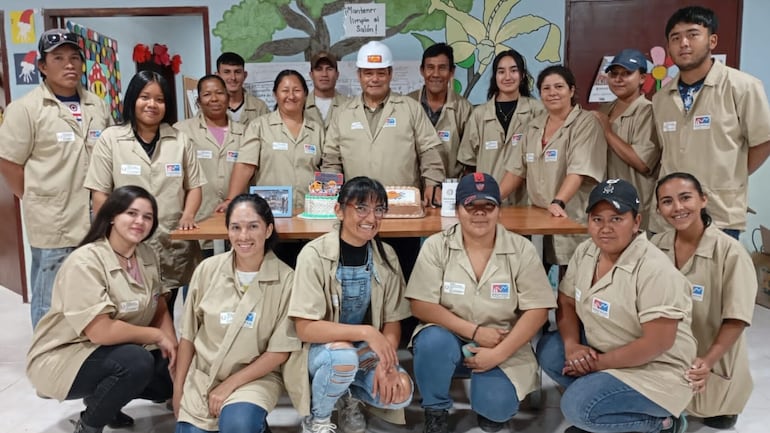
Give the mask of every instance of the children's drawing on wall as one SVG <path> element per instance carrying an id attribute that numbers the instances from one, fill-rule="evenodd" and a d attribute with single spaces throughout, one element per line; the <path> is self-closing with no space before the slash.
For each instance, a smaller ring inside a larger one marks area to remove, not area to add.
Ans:
<path id="1" fill-rule="evenodd" d="M 39 84 L 39 77 L 37 65 L 37 51 L 24 52 L 26 53 L 14 53 L 13 56 L 15 68 L 16 82 L 17 85 L 34 85 Z"/>
<path id="2" fill-rule="evenodd" d="M 120 121 L 121 103 L 121 80 L 117 41 L 88 28 L 68 20 L 66 24 L 67 29 L 81 36 L 85 58 L 85 73 L 82 78 L 82 85 L 104 99 L 110 108 L 111 114 L 115 121 Z"/>
<path id="3" fill-rule="evenodd" d="M 11 30 L 12 42 L 16 44 L 30 44 L 36 42 L 36 35 L 34 23 L 34 9 L 28 9 L 21 11 L 11 11 L 10 14 Z"/>

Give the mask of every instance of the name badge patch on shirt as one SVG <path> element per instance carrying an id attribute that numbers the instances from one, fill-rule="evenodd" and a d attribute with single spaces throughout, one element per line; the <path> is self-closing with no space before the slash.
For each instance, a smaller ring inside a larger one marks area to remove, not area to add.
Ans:
<path id="1" fill-rule="evenodd" d="M 611 305 L 609 302 L 602 300 L 595 296 L 592 300 L 592 312 L 601 316 L 605 318 L 609 318 L 610 314 Z"/>
<path id="2" fill-rule="evenodd" d="M 517 146 L 519 143 L 522 137 L 522 134 L 514 134 L 511 138 L 511 145 L 513 146 Z"/>
<path id="3" fill-rule="evenodd" d="M 182 173 L 182 168 L 181 164 L 177 163 L 168 163 L 170 164 L 165 164 L 165 172 L 167 177 L 181 177 Z"/>
<path id="4" fill-rule="evenodd" d="M 288 150 L 288 143 L 280 142 L 273 142 L 272 145 L 273 150 L 280 150 L 284 151 Z"/>
<path id="5" fill-rule="evenodd" d="M 441 141 L 447 142 L 450 141 L 451 137 L 451 132 L 447 130 L 440 130 L 439 132 L 438 130 L 438 135 Z"/>
<path id="6" fill-rule="evenodd" d="M 141 167 L 140 165 L 128 164 L 122 164 L 121 167 L 121 174 L 124 175 L 141 175 Z"/>
<path id="7" fill-rule="evenodd" d="M 248 328 L 250 329 L 254 327 L 256 316 L 255 312 L 249 312 L 243 324 L 243 328 Z"/>
<path id="8" fill-rule="evenodd" d="M 526 162 L 529 163 L 534 163 L 535 161 L 535 154 L 533 153 L 526 153 L 525 158 Z"/>
<path id="9" fill-rule="evenodd" d="M 491 286 L 490 299 L 510 299 L 510 284 L 506 283 L 492 283 Z"/>
<path id="10" fill-rule="evenodd" d="M 57 141 L 58 142 L 66 142 L 73 141 L 75 140 L 75 136 L 74 132 L 70 131 L 65 131 L 67 132 L 60 132 L 56 133 Z"/>
<path id="11" fill-rule="evenodd" d="M 305 154 L 310 154 L 314 155 L 317 153 L 317 149 L 316 145 L 312 144 L 304 144 L 304 150 Z"/>
<path id="12" fill-rule="evenodd" d="M 575 288 L 575 299 L 576 301 L 580 301 L 582 296 L 582 291 L 576 287 Z"/>
<path id="13" fill-rule="evenodd" d="M 364 129 L 363 124 L 360 122 L 352 122 L 351 126 L 351 130 Z"/>
<path id="14" fill-rule="evenodd" d="M 465 291 L 465 284 L 454 282 L 449 282 L 445 281 L 443 285 L 443 289 L 444 293 L 447 293 L 460 295 L 464 295 Z"/>
<path id="15" fill-rule="evenodd" d="M 133 300 L 129 301 L 121 302 L 119 306 L 119 312 L 122 313 L 135 312 L 139 310 L 139 301 L 137 300 Z"/>
<path id="16" fill-rule="evenodd" d="M 556 149 L 545 150 L 545 154 L 544 161 L 547 162 L 557 162 L 558 156 L 558 150 Z"/>
<path id="17" fill-rule="evenodd" d="M 200 159 L 212 159 L 213 157 L 213 152 L 209 150 L 198 150 L 197 153 L 197 158 Z"/>
<path id="18" fill-rule="evenodd" d="M 498 142 L 496 141 L 486 141 L 485 144 L 485 149 L 488 150 L 494 150 L 498 148 Z"/>
<path id="19" fill-rule="evenodd" d="M 220 315 L 220 324 L 223 325 L 228 325 L 232 323 L 234 318 L 234 312 L 221 312 Z"/>
<path id="20" fill-rule="evenodd" d="M 98 139 L 101 135 L 102 130 L 89 130 L 88 133 L 88 138 L 89 140 L 93 140 Z"/>
<path id="21" fill-rule="evenodd" d="M 227 151 L 226 156 L 226 161 L 229 162 L 236 162 L 238 157 L 239 153 L 238 151 Z"/>
<path id="22" fill-rule="evenodd" d="M 677 122 L 675 121 L 666 121 L 668 122 L 663 122 L 663 124 L 662 128 L 663 132 L 676 132 L 677 128 Z"/>
<path id="23" fill-rule="evenodd" d="M 711 115 L 702 115 L 700 116 L 695 116 L 693 120 L 693 130 L 706 130 L 710 129 L 711 123 Z"/>
<path id="24" fill-rule="evenodd" d="M 701 285 L 695 285 L 695 283 L 692 287 L 692 296 L 693 300 L 699 301 L 703 301 L 705 291 L 705 287 Z"/>
<path id="25" fill-rule="evenodd" d="M 397 125 L 396 118 L 394 117 L 390 117 L 388 118 L 387 118 L 383 127 L 396 127 Z"/>

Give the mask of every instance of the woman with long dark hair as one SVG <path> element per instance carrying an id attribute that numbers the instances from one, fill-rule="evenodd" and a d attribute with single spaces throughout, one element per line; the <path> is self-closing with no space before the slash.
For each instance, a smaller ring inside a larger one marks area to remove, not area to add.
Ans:
<path id="1" fill-rule="evenodd" d="M 158 302 L 165 291 L 160 282 L 158 264 L 155 253 L 143 242 L 151 237 L 158 226 L 156 200 L 150 193 L 138 186 L 125 186 L 116 189 L 106 198 L 81 244 L 63 263 L 55 280 L 52 307 L 36 327 L 27 359 L 27 375 L 39 394 L 61 400 L 82 399 L 86 406 L 75 426 L 75 433 L 101 433 L 106 425 L 117 428 L 133 425 L 133 420 L 120 410 L 134 398 L 161 400 L 172 397 L 172 385 L 169 371 L 174 369 L 177 344 L 176 334 L 165 302 Z M 147 345 L 155 345 L 158 349 L 148 350 Z"/>

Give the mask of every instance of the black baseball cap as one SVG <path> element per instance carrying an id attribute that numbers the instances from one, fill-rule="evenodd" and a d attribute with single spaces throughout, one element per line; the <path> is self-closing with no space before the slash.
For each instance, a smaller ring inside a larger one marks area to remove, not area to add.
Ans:
<path id="1" fill-rule="evenodd" d="M 498 184 L 492 176 L 488 174 L 479 172 L 475 172 L 464 176 L 459 182 L 456 191 L 456 204 L 461 205 L 468 204 L 476 200 L 487 200 L 499 205 L 501 201 L 500 196 L 500 192 Z"/>
<path id="2" fill-rule="evenodd" d="M 44 32 L 39 39 L 38 50 L 42 58 L 45 53 L 49 53 L 62 45 L 69 44 L 74 46 L 82 54 L 82 50 L 79 44 L 79 36 L 75 33 L 69 31 L 65 29 L 55 29 L 50 29 Z"/>
<path id="3" fill-rule="evenodd" d="M 640 203 L 637 191 L 633 185 L 627 181 L 622 179 L 607 179 L 594 187 L 589 196 L 586 212 L 590 212 L 593 207 L 600 202 L 605 201 L 613 205 L 618 212 L 623 213 L 630 211 L 638 212 Z"/>

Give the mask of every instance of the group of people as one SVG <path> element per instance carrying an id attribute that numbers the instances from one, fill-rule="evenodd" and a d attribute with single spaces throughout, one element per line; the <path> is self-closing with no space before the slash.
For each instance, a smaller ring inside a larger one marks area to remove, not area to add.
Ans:
<path id="1" fill-rule="evenodd" d="M 311 57 L 312 94 L 299 71 L 283 70 L 274 81 L 275 111 L 244 90 L 244 58 L 228 52 L 217 59 L 217 73 L 198 80 L 198 115 L 172 125 L 165 105 L 173 93 L 160 74 L 141 70 L 130 80 L 123 102 L 122 124 L 113 126 L 105 103 L 80 86 L 84 57 L 76 34 L 58 28 L 44 32 L 39 41 L 41 86 L 9 105 L 0 132 L 0 173 L 21 201 L 32 255 L 31 310 L 34 333 L 27 373 L 41 395 L 61 399 L 83 398 L 86 405 L 75 431 L 93 433 L 134 423 L 121 409 L 131 399 L 172 400 L 180 431 L 266 431 L 265 418 L 285 388 L 301 415 L 303 432 L 326 433 L 336 430 L 330 416 L 337 407 L 339 429 L 349 433 L 366 431 L 361 402 L 388 421 L 400 422 L 417 384 L 425 413 L 425 433 L 447 432 L 452 377 L 471 376 L 471 403 L 483 431 L 498 431 L 517 413 L 520 401 L 538 386 L 538 365 L 564 389 L 561 406 L 573 432 L 684 431 L 684 409 L 718 428 L 731 427 L 747 402 L 751 387 L 743 330 L 751 321 L 756 280 L 746 252 L 733 238 L 745 229 L 748 177 L 770 154 L 770 110 L 760 81 L 711 59 L 717 40 L 717 16 L 701 6 L 678 10 L 665 25 L 668 50 L 681 73 L 649 101 L 639 92 L 648 66 L 643 53 L 624 48 L 607 67 L 608 83 L 617 100 L 592 113 L 577 105 L 575 77 L 564 65 L 547 66 L 534 82 L 542 101 L 534 99 L 525 60 L 515 49 L 495 55 L 486 103 L 474 107 L 450 88 L 455 67 L 452 48 L 442 42 L 425 49 L 420 69 L 426 85 L 408 96 L 391 92 L 393 53 L 381 42 L 367 42 L 356 55 L 361 97 L 345 97 L 336 91 L 337 58 L 325 51 Z M 244 194 L 249 185 L 291 185 L 299 208 L 315 171 L 344 173 L 345 180 L 335 210 L 340 223 L 332 232 L 309 242 L 279 242 L 269 205 L 259 196 Z M 422 242 L 417 237 L 380 240 L 376 233 L 389 206 L 383 185 L 418 186 L 426 206 L 440 205 L 442 180 L 462 177 L 455 196 L 459 224 Z M 541 261 L 530 242 L 497 224 L 500 206 L 528 204 L 548 209 L 554 217 L 569 217 L 587 223 L 589 236 L 547 236 Z M 211 243 L 171 240 L 170 231 L 190 229 L 216 211 L 225 213 L 231 251 L 214 256 Z M 420 321 L 409 342 L 414 354 L 414 383 L 396 357 L 403 320 L 413 316 Z M 176 291 L 183 286 L 187 294 L 178 341 L 171 316 Z M 545 332 L 535 354 L 531 344 L 556 306 L 558 331 Z M 561 265 L 561 282 L 555 298 L 542 263 Z"/>

